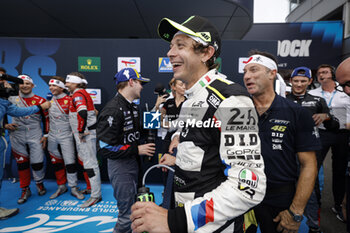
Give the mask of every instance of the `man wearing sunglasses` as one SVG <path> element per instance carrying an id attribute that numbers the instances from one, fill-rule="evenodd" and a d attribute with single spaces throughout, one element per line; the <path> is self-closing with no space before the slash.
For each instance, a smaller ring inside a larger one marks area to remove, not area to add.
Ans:
<path id="1" fill-rule="evenodd" d="M 350 58 L 346 58 L 342 63 L 340 63 L 336 71 L 336 78 L 340 85 L 336 88 L 338 89 L 342 89 L 349 97 L 350 95 Z M 346 179 L 346 199 L 344 199 L 342 208 L 344 209 L 344 205 L 346 205 L 346 210 L 347 228 L 347 232 L 350 232 L 349 214 L 350 212 L 350 179 L 349 175 L 350 173 L 350 169 L 349 156 L 348 159 L 348 170 Z M 350 124 L 348 124 L 346 129 L 350 129 Z M 341 87 L 343 88 L 339 88 L 339 86 Z M 350 154 L 349 152 L 348 155 Z"/>
<path id="2" fill-rule="evenodd" d="M 347 159 L 349 131 L 347 127 L 350 123 L 350 97 L 343 92 L 341 87 L 337 86 L 335 75 L 335 70 L 332 66 L 325 64 L 318 66 L 317 73 L 317 80 L 322 85 L 318 88 L 311 90 L 309 93 L 316 96 L 322 97 L 325 99 L 330 111 L 339 121 L 340 126 L 338 131 L 334 132 L 327 129 L 322 125 L 319 128 L 322 145 L 322 158 L 325 158 L 330 148 L 332 149 L 332 188 L 334 200 L 334 205 L 332 209 L 338 219 L 343 222 L 345 221 L 341 208 L 341 206 L 345 193 L 346 163 Z"/>
<path id="3" fill-rule="evenodd" d="M 339 83 L 339 86 L 341 86 L 343 90 L 346 94 L 350 96 L 350 58 L 346 58 L 342 63 L 340 63 L 336 71 L 336 78 Z"/>

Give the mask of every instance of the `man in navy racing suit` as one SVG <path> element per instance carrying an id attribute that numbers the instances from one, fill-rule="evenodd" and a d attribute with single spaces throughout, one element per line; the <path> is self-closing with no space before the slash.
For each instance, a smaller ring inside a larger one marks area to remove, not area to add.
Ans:
<path id="1" fill-rule="evenodd" d="M 138 185 L 138 178 L 140 167 L 140 155 L 154 156 L 155 148 L 155 143 L 149 143 L 140 145 L 141 129 L 138 106 L 131 101 L 140 98 L 140 94 L 144 84 L 150 81 L 150 80 L 140 76 L 138 72 L 131 68 L 125 68 L 118 72 L 115 77 L 118 92 L 114 98 L 108 102 L 99 115 L 97 127 L 97 137 L 98 141 L 97 146 L 98 150 L 98 154 L 108 159 L 108 172 L 110 181 L 114 191 L 114 196 L 117 201 L 118 211 L 118 220 L 114 228 L 114 233 L 126 233 L 131 232 L 131 224 L 130 217 L 132 204 L 134 204 Z"/>

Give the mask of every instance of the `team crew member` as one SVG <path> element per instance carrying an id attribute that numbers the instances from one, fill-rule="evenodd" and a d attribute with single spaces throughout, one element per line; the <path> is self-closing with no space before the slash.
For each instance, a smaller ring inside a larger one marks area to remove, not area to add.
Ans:
<path id="1" fill-rule="evenodd" d="M 315 180 L 317 173 L 317 167 L 315 151 L 320 149 L 320 144 L 312 117 L 307 110 L 289 100 L 278 95 L 274 92 L 273 85 L 277 70 L 277 64 L 275 59 L 271 54 L 257 51 L 253 51 L 252 54 L 245 63 L 243 80 L 248 91 L 252 96 L 257 111 L 259 115 L 259 132 L 262 148 L 262 155 L 265 161 L 267 181 L 267 188 L 265 197 L 261 204 L 255 207 L 254 211 L 262 233 L 286 232 L 298 232 L 299 227 L 303 216 L 304 209 L 313 190 Z M 300 175 L 298 176 L 297 167 L 296 154 L 300 164 Z"/>
<path id="2" fill-rule="evenodd" d="M 118 92 L 114 98 L 108 102 L 101 112 L 98 118 L 97 136 L 98 140 L 98 153 L 103 157 L 108 159 L 108 172 L 110 181 L 112 185 L 119 212 L 118 219 L 113 232 L 124 233 L 131 232 L 131 220 L 130 222 L 131 207 L 135 201 L 137 191 L 140 160 L 140 155 L 144 155 L 153 156 L 155 149 L 155 143 L 149 143 L 140 145 L 140 140 L 141 130 L 139 112 L 138 107 L 132 101 L 140 98 L 140 94 L 142 89 L 142 85 L 150 81 L 150 80 L 140 76 L 138 72 L 131 68 L 125 68 L 118 72 L 115 77 Z"/>
<path id="3" fill-rule="evenodd" d="M 4 98 L 0 97 L 0 121 L 2 121 L 5 114 L 7 114 L 13 117 L 22 117 L 27 115 L 31 115 L 43 109 L 47 109 L 50 107 L 50 103 L 46 102 L 40 105 L 36 105 L 28 107 L 25 107 L 21 108 L 17 107 L 10 102 Z M 3 164 L 5 161 L 4 157 L 5 155 L 7 142 L 3 135 L 1 135 L 0 142 L 0 190 L 2 181 L 4 164 Z M 7 209 L 2 207 L 0 207 L 0 219 L 6 219 L 17 214 L 20 210 L 17 208 L 11 209 Z M 9 86 L 7 87 L 2 87 L 5 88 L 12 88 Z M 4 91 L 6 90 L 2 90 L 0 91 Z"/>
<path id="4" fill-rule="evenodd" d="M 0 89 L 5 88 L 3 89 L 7 91 L 1 93 L 1 98 L 3 98 L 7 100 L 9 96 L 17 96 L 19 91 L 19 85 L 14 84 L 10 84 L 6 79 L 6 70 L 2 67 L 0 67 L 0 75 L 5 75 L 4 79 L 0 77 Z M 14 157 L 10 156 L 8 159 L 6 168 L 6 172 L 8 176 L 8 179 L 12 179 L 11 183 L 15 183 L 19 180 L 13 174 L 12 170 L 12 166 Z M 8 121 L 8 117 L 6 113 L 1 121 L 1 127 L 2 132 L 0 133 L 5 134 L 5 127 L 6 125 L 10 125 Z M 6 146 L 4 150 L 6 154 L 5 155 L 5 161 L 6 159 L 7 151 L 9 144 L 9 138 L 6 138 Z"/>
<path id="5" fill-rule="evenodd" d="M 175 167 L 174 186 L 176 208 L 169 211 L 149 202 L 138 202 L 133 205 L 131 218 L 133 221 L 132 228 L 134 232 L 235 232 L 239 226 L 235 224 L 235 218 L 243 214 L 262 200 L 265 193 L 265 186 L 264 161 L 260 154 L 260 142 L 258 134 L 257 118 L 252 101 L 243 87 L 224 78 L 216 69 L 215 58 L 219 57 L 221 46 L 221 40 L 217 29 L 205 18 L 198 16 L 192 16 L 181 25 L 166 18 L 162 19 L 158 28 L 158 32 L 161 37 L 170 43 L 170 49 L 167 54 L 173 66 L 174 77 L 186 83 L 188 99 L 183 104 L 179 118 L 184 120 L 184 125 L 174 136 L 174 140 L 179 141 Z M 196 122 L 191 125 L 187 122 Z M 252 153 L 243 153 L 247 150 Z"/>
<path id="6" fill-rule="evenodd" d="M 49 88 L 53 96 L 51 102 L 51 106 L 49 110 L 50 128 L 48 138 L 48 149 L 55 172 L 56 180 L 58 187 L 57 191 L 50 196 L 51 200 L 68 191 L 66 185 L 68 178 L 68 185 L 71 189 L 71 194 L 79 199 L 84 199 L 84 195 L 80 193 L 77 184 L 78 184 L 76 163 L 73 136 L 69 120 L 69 105 L 71 101 L 71 97 L 67 95 L 64 91 L 66 89 L 63 78 L 58 76 L 53 76 L 49 82 Z M 61 150 L 59 152 L 59 146 Z"/>
<path id="7" fill-rule="evenodd" d="M 338 119 L 331 114 L 329 109 L 324 98 L 312 95 L 307 92 L 307 88 L 312 82 L 312 74 L 310 69 L 306 67 L 299 67 L 294 69 L 291 75 L 290 83 L 292 84 L 292 92 L 286 96 L 287 98 L 309 110 L 316 126 L 323 124 L 325 128 L 329 130 L 336 131 L 339 129 L 339 123 Z M 322 165 L 323 161 L 318 161 L 318 169 Z"/>
<path id="8" fill-rule="evenodd" d="M 171 87 L 173 95 L 173 98 L 168 98 L 163 105 L 161 109 L 161 119 L 162 127 L 163 127 L 169 130 L 168 131 L 163 141 L 163 153 L 167 153 L 171 140 L 171 138 L 173 134 L 176 130 L 171 123 L 171 122 L 176 120 L 179 116 L 182 104 L 187 99 L 184 95 L 186 90 L 185 85 L 181 80 L 177 80 L 173 77 L 169 83 L 170 88 Z"/>
<path id="9" fill-rule="evenodd" d="M 339 83 L 339 86 L 341 86 L 344 92 L 349 96 L 350 96 L 350 58 L 346 58 L 337 68 L 336 73 L 336 78 Z M 347 177 L 345 178 L 347 179 L 346 184 L 346 197 L 343 202 L 342 207 L 344 209 L 346 209 L 347 231 L 348 232 L 350 232 L 350 220 L 349 222 L 350 216 L 350 158 L 348 157 Z M 346 129 L 350 129 L 350 124 L 348 124 Z M 337 90 L 339 91 L 338 87 Z"/>
<path id="10" fill-rule="evenodd" d="M 66 76 L 66 86 L 72 94 L 72 99 L 69 110 L 69 120 L 77 146 L 78 155 L 82 161 L 84 169 L 87 173 L 91 186 L 91 195 L 89 199 L 83 203 L 80 207 L 85 208 L 93 205 L 102 200 L 101 193 L 101 185 L 100 172 L 96 155 L 96 114 L 92 99 L 85 89 L 87 85 L 87 81 L 81 73 L 73 72 Z"/>
<path id="11" fill-rule="evenodd" d="M 327 129 L 335 131 L 339 129 L 339 123 L 336 118 L 331 115 L 328 107 L 324 99 L 320 97 L 314 96 L 307 93 L 307 88 L 312 82 L 312 74 L 310 69 L 306 67 L 299 67 L 294 69 L 291 75 L 290 82 L 292 86 L 292 92 L 286 96 L 287 98 L 302 106 L 308 110 L 312 116 L 316 126 L 319 126 L 322 122 Z M 321 201 L 321 194 L 318 179 L 316 179 L 315 188 L 311 196 L 305 209 L 305 215 L 308 219 L 307 224 L 309 226 L 310 232 L 321 232 L 320 227 L 320 219 L 319 212 Z M 323 162 L 320 152 L 320 150 L 316 151 L 317 167 L 318 171 Z"/>
<path id="12" fill-rule="evenodd" d="M 339 83 L 339 86 L 341 86 L 344 92 L 349 96 L 350 96 L 350 58 L 346 58 L 341 64 L 340 63 L 336 71 L 336 78 Z M 347 128 L 350 129 L 350 126 Z"/>
<path id="13" fill-rule="evenodd" d="M 335 132 L 326 128 L 323 124 L 319 128 L 322 144 L 321 156 L 324 159 L 331 147 L 332 151 L 332 187 L 334 202 L 332 210 L 340 221 L 344 221 L 344 217 L 341 210 L 341 206 L 345 192 L 346 164 L 349 148 L 348 142 L 349 136 L 349 130 L 346 129 L 347 124 L 350 124 L 350 97 L 344 93 L 336 89 L 334 69 L 331 65 L 324 64 L 319 66 L 317 70 L 317 75 L 318 81 L 321 85 L 320 87 L 309 91 L 310 94 L 324 98 L 331 112 L 339 121 L 340 126 L 339 131 Z"/>
<path id="14" fill-rule="evenodd" d="M 40 111 L 40 113 L 36 113 L 29 116 L 12 118 L 12 124 L 7 125 L 6 127 L 10 132 L 10 139 L 12 148 L 12 152 L 15 158 L 17 163 L 20 182 L 20 186 L 22 189 L 22 194 L 18 200 L 18 204 L 24 204 L 31 195 L 31 191 L 29 187 L 31 180 L 30 166 L 31 164 L 34 179 L 35 181 L 39 196 L 46 194 L 46 190 L 43 184 L 45 174 L 44 161 L 44 152 L 43 148 L 45 148 L 47 139 L 48 119 L 47 111 Z M 44 98 L 36 95 L 32 92 L 34 85 L 33 80 L 27 75 L 20 75 L 17 77 L 23 79 L 24 83 L 19 85 L 19 96 L 15 96 L 8 98 L 12 103 L 19 107 L 29 107 L 35 105 L 40 105 L 46 101 Z M 45 135 L 43 135 L 43 130 L 41 126 L 42 121 L 43 123 Z M 27 145 L 30 149 L 28 154 Z"/>
<path id="15" fill-rule="evenodd" d="M 169 83 L 173 96 L 168 98 L 164 103 L 161 109 L 161 126 L 168 131 L 167 132 L 163 140 L 162 147 L 162 151 L 163 155 L 159 162 L 161 164 L 165 163 L 165 161 L 169 161 L 169 159 L 175 161 L 175 156 L 169 154 L 169 148 L 171 141 L 172 136 L 177 129 L 173 126 L 177 124 L 174 122 L 178 119 L 182 105 L 187 98 L 184 96 L 186 88 L 185 83 L 178 79 L 172 78 Z M 168 209 L 174 201 L 174 196 L 172 190 L 173 177 L 171 176 L 172 174 L 168 177 L 168 173 L 167 169 L 163 168 L 162 169 L 164 173 L 163 183 L 165 187 L 163 195 L 164 197 L 162 206 Z"/>

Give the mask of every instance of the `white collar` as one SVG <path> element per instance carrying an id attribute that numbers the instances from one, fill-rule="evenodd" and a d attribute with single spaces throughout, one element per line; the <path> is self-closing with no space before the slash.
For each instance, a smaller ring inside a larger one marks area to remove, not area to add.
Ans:
<path id="1" fill-rule="evenodd" d="M 19 92 L 19 96 L 23 98 L 30 98 L 34 96 L 34 93 L 32 92 L 28 94 L 24 94 L 21 92 Z"/>
<path id="2" fill-rule="evenodd" d="M 217 70 L 216 69 L 212 69 L 205 74 L 189 89 L 185 91 L 185 94 L 189 97 L 187 98 L 191 98 L 194 96 L 204 87 L 205 87 L 211 83 L 214 79 L 214 77 L 213 76 L 217 74 Z"/>
<path id="3" fill-rule="evenodd" d="M 66 96 L 66 94 L 64 92 L 56 96 L 53 96 L 57 99 L 60 99 Z"/>

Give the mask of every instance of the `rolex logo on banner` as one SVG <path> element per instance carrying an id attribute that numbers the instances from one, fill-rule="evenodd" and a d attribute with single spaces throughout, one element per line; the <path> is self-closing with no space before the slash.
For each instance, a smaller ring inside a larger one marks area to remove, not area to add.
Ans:
<path id="1" fill-rule="evenodd" d="M 78 57 L 78 71 L 85 72 L 100 72 L 101 70 L 101 58 L 99 57 Z"/>

